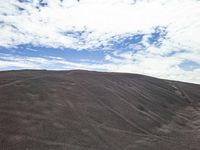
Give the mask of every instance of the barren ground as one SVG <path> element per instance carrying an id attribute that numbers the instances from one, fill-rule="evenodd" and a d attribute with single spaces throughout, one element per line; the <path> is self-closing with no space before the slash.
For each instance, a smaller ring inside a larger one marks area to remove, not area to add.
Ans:
<path id="1" fill-rule="evenodd" d="M 77 70 L 71 71 L 38 71 L 24 70 L 22 71 L 12 71 L 0 72 L 0 150 L 200 150 L 200 85 L 164 80 L 154 78 L 146 76 L 134 74 L 106 73 L 93 72 Z"/>

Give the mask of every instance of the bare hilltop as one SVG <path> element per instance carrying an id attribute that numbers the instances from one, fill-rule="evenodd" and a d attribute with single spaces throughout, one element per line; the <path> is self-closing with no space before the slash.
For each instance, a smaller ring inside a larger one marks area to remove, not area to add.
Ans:
<path id="1" fill-rule="evenodd" d="M 137 74 L 115 73 L 109 73 L 79 70 L 64 71 L 26 70 L 8 71 L 0 72 L 0 149 L 3 150 L 200 150 L 200 85 L 160 79 Z"/>

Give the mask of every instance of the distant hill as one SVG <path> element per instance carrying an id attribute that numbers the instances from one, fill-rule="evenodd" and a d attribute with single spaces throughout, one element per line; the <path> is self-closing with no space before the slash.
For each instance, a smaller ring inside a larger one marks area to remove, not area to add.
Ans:
<path id="1" fill-rule="evenodd" d="M 0 149 L 3 150 L 200 150 L 200 85 L 179 82 L 159 79 L 142 75 L 134 74 L 93 72 L 80 70 L 68 71 L 23 70 L 19 71 L 10 71 L 0 72 Z"/>

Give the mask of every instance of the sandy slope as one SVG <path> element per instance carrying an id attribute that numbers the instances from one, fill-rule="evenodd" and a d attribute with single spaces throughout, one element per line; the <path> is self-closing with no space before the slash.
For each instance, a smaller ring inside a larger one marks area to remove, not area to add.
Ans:
<path id="1" fill-rule="evenodd" d="M 200 85 L 163 80 L 145 76 L 133 74 L 103 73 L 84 71 L 29 71 L 12 71 L 0 73 L 0 149 L 3 150 L 200 150 Z"/>

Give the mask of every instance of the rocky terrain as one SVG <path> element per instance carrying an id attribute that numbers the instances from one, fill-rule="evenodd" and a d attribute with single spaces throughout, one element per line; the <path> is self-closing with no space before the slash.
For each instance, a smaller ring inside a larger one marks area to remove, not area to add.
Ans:
<path id="1" fill-rule="evenodd" d="M 200 85 L 164 80 L 137 74 L 113 73 L 93 72 L 80 70 L 68 71 L 22 70 L 20 71 L 10 71 L 0 72 L 0 149 L 3 150 L 200 150 Z"/>

